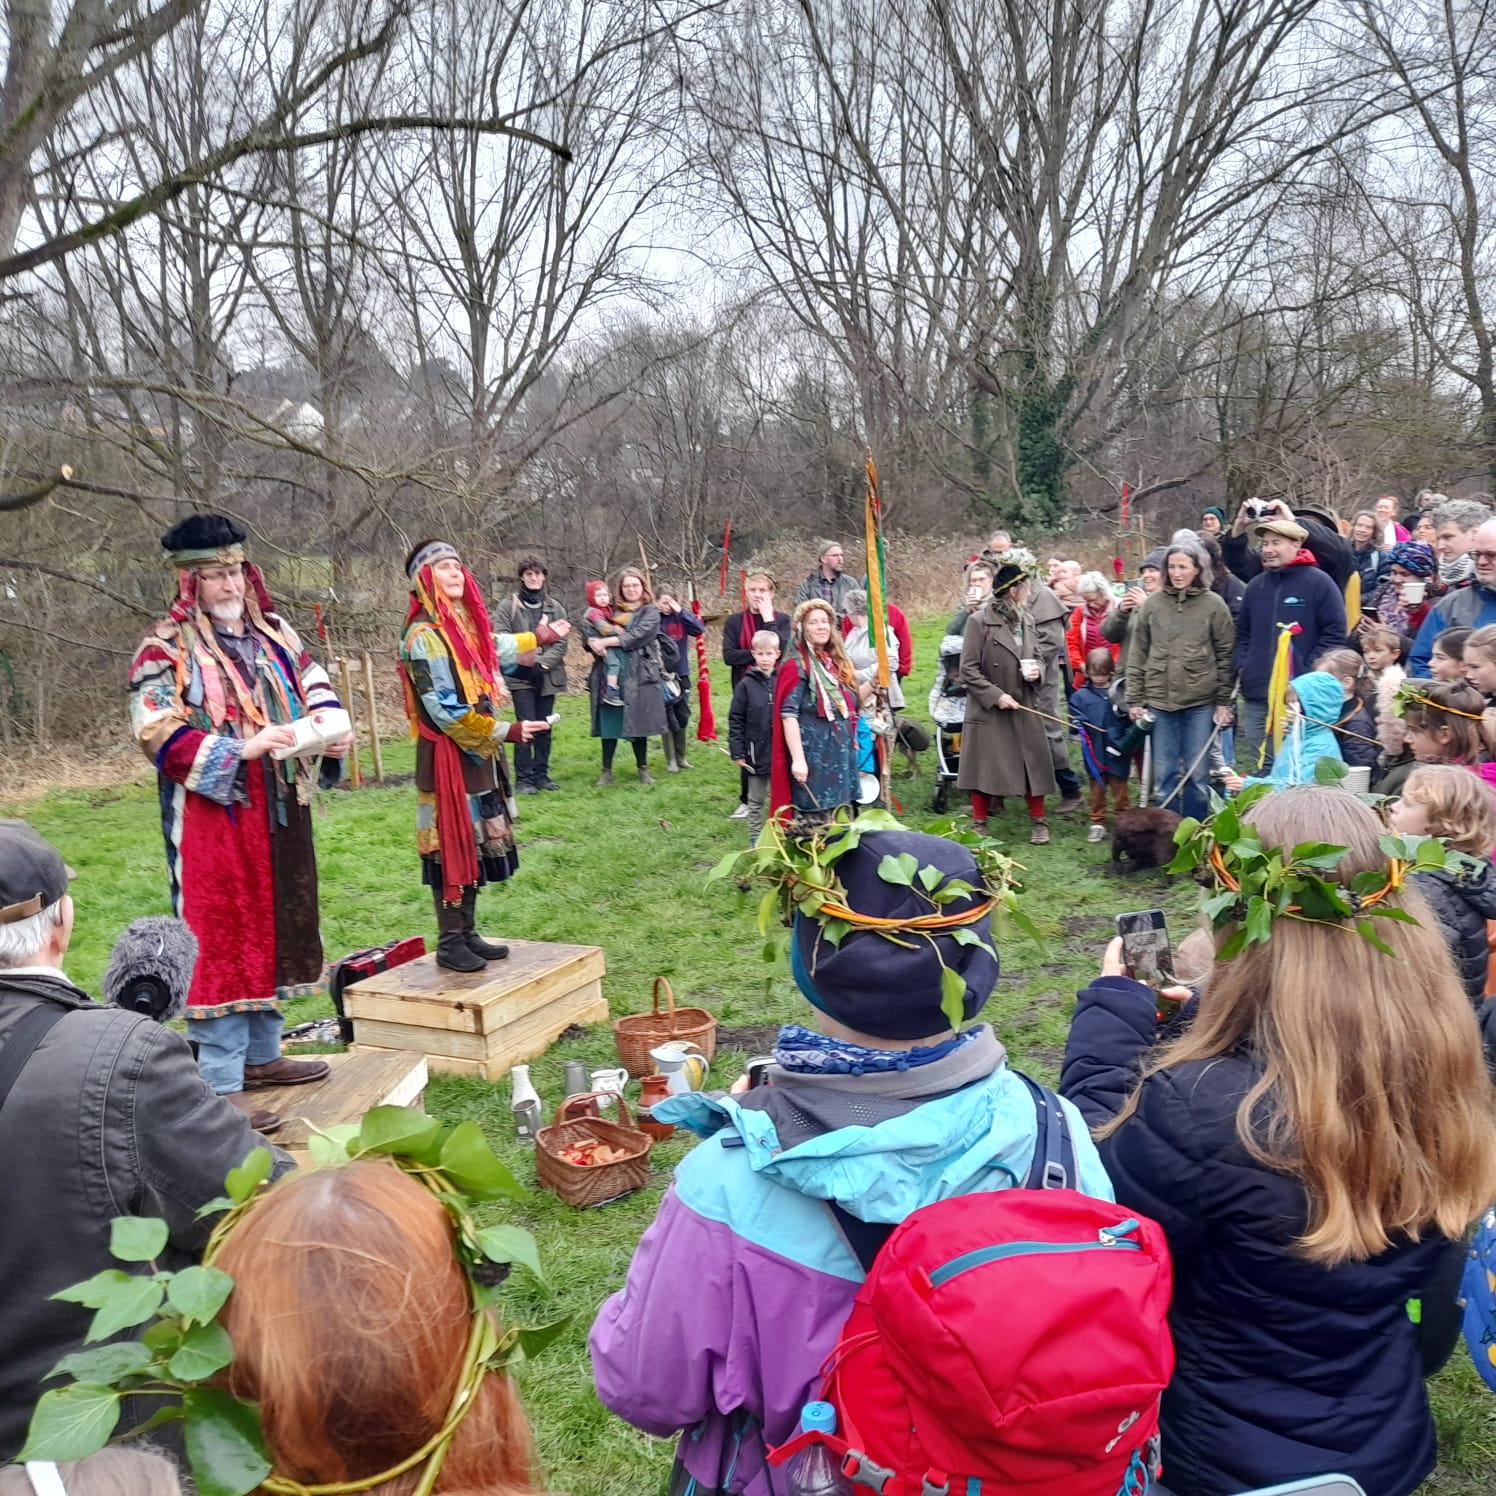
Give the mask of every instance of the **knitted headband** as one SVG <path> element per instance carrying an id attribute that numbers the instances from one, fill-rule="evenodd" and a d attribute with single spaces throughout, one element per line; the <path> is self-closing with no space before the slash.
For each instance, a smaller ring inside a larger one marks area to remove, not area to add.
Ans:
<path id="1" fill-rule="evenodd" d="M 422 568 L 443 559 L 461 559 L 458 550 L 446 541 L 432 541 L 412 556 L 407 566 L 408 577 L 413 581 Z"/>

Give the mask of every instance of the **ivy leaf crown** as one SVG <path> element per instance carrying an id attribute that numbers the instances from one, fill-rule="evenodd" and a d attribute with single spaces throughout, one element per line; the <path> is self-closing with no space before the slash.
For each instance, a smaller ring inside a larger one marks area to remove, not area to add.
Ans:
<path id="1" fill-rule="evenodd" d="M 763 958 L 787 973 L 795 914 L 818 923 L 817 951 L 822 940 L 837 948 L 853 930 L 866 931 L 908 948 L 925 939 L 940 958 L 936 935 L 948 935 L 959 945 L 978 945 L 996 958 L 996 953 L 973 925 L 990 914 L 1042 945 L 1040 931 L 1019 905 L 1022 865 L 999 850 L 989 839 L 945 821 L 930 830 L 969 848 L 981 875 L 977 885 L 931 865 L 921 866 L 911 853 L 883 857 L 877 871 L 882 881 L 909 889 L 930 906 L 927 912 L 904 921 L 865 920 L 847 907 L 847 892 L 836 871 L 837 865 L 868 833 L 909 829 L 887 811 L 867 810 L 853 817 L 841 810 L 829 821 L 803 832 L 792 832 L 770 820 L 754 847 L 725 855 L 707 876 L 707 883 L 732 877 L 745 894 L 755 882 L 768 885 L 758 905 L 758 928 L 764 940 Z M 965 983 L 941 958 L 942 1010 L 954 1029 L 962 1027 Z M 974 899 L 964 915 L 950 912 L 949 905 Z"/>
<path id="2" fill-rule="evenodd" d="M 1378 844 L 1388 860 L 1384 868 L 1367 869 L 1342 881 L 1337 872 L 1350 849 L 1324 842 L 1301 842 L 1290 849 L 1265 847 L 1243 815 L 1273 789 L 1267 784 L 1252 787 L 1223 806 L 1206 822 L 1186 817 L 1175 830 L 1177 853 L 1165 871 L 1193 874 L 1210 889 L 1200 907 L 1214 929 L 1232 931 L 1217 952 L 1217 960 L 1230 960 L 1249 945 L 1268 942 L 1274 922 L 1281 918 L 1331 925 L 1357 934 L 1384 955 L 1395 954 L 1376 932 L 1375 919 L 1411 924 L 1418 922 L 1408 911 L 1385 904 L 1411 874 L 1456 866 L 1463 854 L 1449 852 L 1435 837 L 1384 834 Z"/>
<path id="3" fill-rule="evenodd" d="M 44 1380 L 69 1379 L 39 1398 L 20 1460 L 71 1461 L 87 1457 L 111 1441 L 128 1396 L 145 1393 L 162 1406 L 122 1439 L 179 1420 L 193 1481 L 201 1496 L 244 1496 L 260 1487 L 279 1496 L 326 1496 L 363 1491 L 426 1460 L 415 1496 L 428 1496 L 455 1428 L 485 1374 L 539 1353 L 569 1321 L 500 1330 L 494 1314 L 499 1288 L 516 1264 L 545 1286 L 536 1245 L 530 1233 L 510 1224 L 480 1225 L 473 1210 L 476 1202 L 520 1197 L 525 1192 L 471 1120 L 450 1125 L 412 1108 L 381 1106 L 357 1122 L 314 1133 L 309 1143 L 312 1168 L 336 1167 L 359 1159 L 384 1158 L 426 1187 L 448 1212 L 455 1229 L 455 1251 L 470 1281 L 473 1321 L 457 1395 L 441 1432 L 392 1472 L 334 1487 L 303 1487 L 275 1476 L 256 1406 L 224 1391 L 221 1373 L 233 1362 L 233 1344 L 217 1317 L 233 1292 L 233 1278 L 214 1264 L 229 1236 L 268 1188 L 273 1165 L 270 1150 L 258 1147 L 225 1179 L 225 1194 L 200 1208 L 199 1218 L 218 1216 L 200 1262 L 173 1272 L 158 1267 L 170 1234 L 165 1220 L 121 1216 L 112 1222 L 110 1252 L 125 1268 L 111 1268 L 52 1296 L 93 1310 L 82 1349 L 63 1357 Z M 114 1340 L 125 1331 L 137 1331 L 135 1339 Z"/>

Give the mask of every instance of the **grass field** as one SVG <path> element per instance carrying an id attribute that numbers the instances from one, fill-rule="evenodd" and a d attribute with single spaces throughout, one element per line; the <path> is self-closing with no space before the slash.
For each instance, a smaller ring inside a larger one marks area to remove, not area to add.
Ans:
<path id="1" fill-rule="evenodd" d="M 724 852 L 746 843 L 745 825 L 724 819 L 736 796 L 736 771 L 718 747 L 694 745 L 691 772 L 669 777 L 656 762 L 657 788 L 638 786 L 629 763 L 611 790 L 596 791 L 597 746 L 586 738 L 585 701 L 564 699 L 551 770 L 566 792 L 522 799 L 521 876 L 479 900 L 480 928 L 488 935 L 599 944 L 607 954 L 605 990 L 615 1015 L 647 1007 L 652 977 L 668 974 L 679 998 L 714 1010 L 724 1031 L 714 1078 L 724 1085 L 738 1074 L 743 1056 L 764 1047 L 778 1023 L 808 1012 L 788 981 L 764 966 L 751 901 L 703 876 Z M 520 1317 L 574 1316 L 570 1332 L 522 1374 L 523 1394 L 538 1435 L 549 1490 L 580 1496 L 653 1496 L 664 1492 L 672 1446 L 642 1436 L 610 1416 L 593 1396 L 584 1339 L 598 1303 L 621 1284 L 630 1256 L 687 1144 L 674 1141 L 657 1147 L 649 1188 L 598 1211 L 576 1213 L 538 1190 L 511 1214 L 537 1234 L 550 1277 L 549 1295 L 516 1275 L 511 1312 Z M 1093 975 L 1117 910 L 1163 902 L 1180 932 L 1194 899 L 1188 888 L 1116 881 L 1105 874 L 1108 848 L 1084 843 L 1084 819 L 1056 824 L 1051 847 L 1029 849 L 1021 806 L 993 828 L 1018 840 L 1014 853 L 1029 866 L 1025 905 L 1046 936 L 1042 951 L 1014 935 L 999 940 L 1004 974 L 985 1015 L 1016 1058 L 1039 1075 L 1055 1080 L 1075 991 Z M 163 855 L 154 793 L 137 787 L 51 794 L 20 811 L 58 845 L 77 871 L 78 931 L 69 969 L 75 981 L 93 989 L 115 936 L 134 916 L 167 910 Z M 431 906 L 414 864 L 412 791 L 407 785 L 323 795 L 317 811 L 323 930 L 329 955 L 413 933 L 435 935 Z M 1496 1487 L 1496 1409 L 1462 1352 L 1433 1385 L 1442 1461 L 1426 1496 L 1488 1496 Z M 434 1077 L 426 1099 L 433 1114 L 477 1120 L 523 1179 L 534 1169 L 509 1126 L 507 1085 Z M 531 1071 L 544 1098 L 559 1098 L 563 1060 L 611 1063 L 611 1033 L 600 1028 L 553 1048 Z M 933 619 L 916 630 L 917 666 L 910 710 L 921 717 L 941 624 Z M 928 822 L 933 754 L 919 778 L 894 783 L 911 826 Z M 714 670 L 719 729 L 726 739 L 725 669 Z M 411 752 L 400 744 L 386 754 L 392 773 L 409 772 Z M 297 1005 L 292 1021 L 322 1010 L 313 1002 Z"/>

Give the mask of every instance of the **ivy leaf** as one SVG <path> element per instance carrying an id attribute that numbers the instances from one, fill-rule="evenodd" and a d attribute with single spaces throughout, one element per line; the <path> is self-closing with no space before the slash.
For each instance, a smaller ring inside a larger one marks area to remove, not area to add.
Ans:
<path id="1" fill-rule="evenodd" d="M 1436 838 L 1426 837 L 1419 841 L 1414 860 L 1416 869 L 1421 870 L 1443 868 L 1448 860 L 1445 848 Z"/>
<path id="2" fill-rule="evenodd" d="M 1325 756 L 1319 758 L 1316 763 L 1314 773 L 1316 785 L 1331 786 L 1338 785 L 1346 777 L 1348 770 L 1346 764 L 1339 758 Z"/>
<path id="3" fill-rule="evenodd" d="M 1213 923 L 1227 914 L 1236 906 L 1239 896 L 1236 892 L 1226 890 L 1207 899 L 1201 905 L 1201 913 Z"/>
<path id="4" fill-rule="evenodd" d="M 1176 845 L 1183 845 L 1199 832 L 1202 824 L 1199 819 L 1192 817 L 1184 817 L 1175 829 L 1174 838 Z"/>
<path id="5" fill-rule="evenodd" d="M 997 960 L 997 954 L 988 941 L 982 938 L 975 929 L 969 926 L 959 926 L 950 931 L 952 937 L 958 945 L 977 947 L 983 950 Z"/>
<path id="6" fill-rule="evenodd" d="M 163 1284 L 150 1277 L 136 1277 L 117 1270 L 106 1270 L 83 1283 L 57 1292 L 52 1297 L 58 1300 L 77 1303 L 97 1311 L 84 1338 L 86 1344 L 110 1338 L 123 1329 L 134 1327 L 154 1317 L 159 1311 L 165 1292 Z"/>
<path id="7" fill-rule="evenodd" d="M 760 935 L 767 937 L 773 925 L 776 915 L 780 892 L 778 887 L 772 887 L 765 892 L 760 902 L 757 914 L 757 925 Z"/>
<path id="8" fill-rule="evenodd" d="M 744 854 L 740 851 L 733 851 L 723 856 L 706 875 L 704 883 L 709 884 L 731 876 L 736 870 L 738 862 Z"/>
<path id="9" fill-rule="evenodd" d="M 1273 909 L 1266 899 L 1256 895 L 1249 901 L 1245 928 L 1248 942 L 1267 942 L 1270 938 Z"/>
<path id="10" fill-rule="evenodd" d="M 272 1156 L 268 1148 L 256 1147 L 240 1166 L 229 1171 L 225 1179 L 225 1192 L 236 1205 L 242 1204 L 250 1198 L 270 1175 L 273 1164 Z"/>
<path id="11" fill-rule="evenodd" d="M 1244 927 L 1238 927 L 1222 945 L 1216 957 L 1217 961 L 1223 962 L 1231 960 L 1243 950 L 1247 942 L 1247 933 Z"/>
<path id="12" fill-rule="evenodd" d="M 233 1346 L 225 1329 L 217 1323 L 195 1324 L 184 1336 L 181 1344 L 169 1360 L 167 1369 L 171 1376 L 180 1381 L 203 1381 L 231 1363 L 233 1356 Z"/>
<path id="13" fill-rule="evenodd" d="M 926 892 L 932 892 L 939 884 L 943 875 L 941 869 L 932 865 L 927 865 L 920 868 L 918 876 L 920 884 Z"/>
<path id="14" fill-rule="evenodd" d="M 942 990 L 941 1010 L 953 1030 L 959 1031 L 965 1020 L 964 1003 L 966 984 L 960 974 L 949 968 L 942 968 L 941 986 Z"/>
<path id="15" fill-rule="evenodd" d="M 307 1144 L 308 1155 L 313 1165 L 317 1168 L 337 1167 L 350 1162 L 350 1156 L 345 1145 L 322 1132 L 314 1130 L 310 1133 Z"/>
<path id="16" fill-rule="evenodd" d="M 1337 868 L 1347 855 L 1348 849 L 1342 846 L 1320 842 L 1307 842 L 1293 847 L 1290 859 L 1295 865 L 1311 867 L 1332 871 Z"/>
<path id="17" fill-rule="evenodd" d="M 167 1298 L 172 1308 L 186 1319 L 202 1323 L 213 1320 L 227 1300 L 234 1286 L 232 1277 L 221 1269 L 193 1265 L 173 1274 L 167 1286 Z"/>
<path id="18" fill-rule="evenodd" d="M 1359 922 L 1357 926 L 1358 934 L 1383 955 L 1395 956 L 1394 951 L 1376 934 L 1374 925 L 1371 919 L 1367 918 Z"/>
<path id="19" fill-rule="evenodd" d="M 1411 913 L 1403 909 L 1378 906 L 1368 911 L 1371 918 L 1380 918 L 1400 923 L 1417 925 L 1418 921 Z"/>
<path id="20" fill-rule="evenodd" d="M 828 918 L 822 928 L 821 934 L 825 940 L 835 948 L 839 948 L 840 943 L 852 929 L 851 924 L 844 920 L 835 918 Z"/>
<path id="21" fill-rule="evenodd" d="M 440 1167 L 460 1189 L 480 1199 L 493 1198 L 497 1196 L 520 1197 L 525 1193 L 507 1167 L 497 1158 L 478 1125 L 472 1121 L 465 1121 L 458 1124 L 444 1142 L 440 1157 Z"/>
<path id="22" fill-rule="evenodd" d="M 117 1217 L 111 1223 L 110 1252 L 117 1260 L 128 1262 L 151 1262 L 160 1255 L 168 1242 L 169 1228 L 165 1221 L 153 1218 Z"/>
<path id="23" fill-rule="evenodd" d="M 120 1393 L 111 1387 L 88 1383 L 75 1383 L 69 1386 L 44 1393 L 33 1412 L 25 1445 L 17 1457 L 19 1461 L 44 1460 L 57 1462 L 83 1459 L 103 1448 L 114 1431 L 119 1415 Z"/>
<path id="24" fill-rule="evenodd" d="M 477 1247 L 489 1261 L 502 1264 L 518 1264 L 524 1267 L 541 1283 L 545 1281 L 534 1236 L 521 1228 L 507 1224 L 499 1224 L 479 1230 L 476 1239 Z"/>
<path id="25" fill-rule="evenodd" d="M 210 1200 L 200 1207 L 195 1213 L 195 1219 L 201 1220 L 221 1214 L 233 1208 L 234 1202 L 225 1195 Z"/>
<path id="26" fill-rule="evenodd" d="M 373 1108 L 363 1116 L 355 1146 L 349 1151 L 355 1155 L 406 1154 L 418 1153 L 431 1144 L 444 1125 L 440 1120 L 414 1108 L 386 1105 Z"/>
<path id="27" fill-rule="evenodd" d="M 149 1369 L 152 1359 L 150 1350 L 138 1341 L 127 1341 L 110 1344 L 72 1353 L 62 1358 L 44 1380 L 66 1376 L 77 1382 L 114 1385 L 130 1376 L 143 1373 Z"/>
<path id="28" fill-rule="evenodd" d="M 919 868 L 918 860 L 910 853 L 902 853 L 897 857 L 886 855 L 881 859 L 877 869 L 878 876 L 884 881 L 896 886 L 911 887 Z"/>
<path id="29" fill-rule="evenodd" d="M 216 1388 L 193 1387 L 183 1393 L 185 1449 L 199 1496 L 249 1496 L 271 1471 L 257 1409 Z"/>
<path id="30" fill-rule="evenodd" d="M 1383 887 L 1386 881 L 1386 874 L 1373 868 L 1353 875 L 1349 885 L 1352 892 L 1364 896 L 1376 893 Z"/>
<path id="31" fill-rule="evenodd" d="M 533 1359 L 558 1338 L 571 1323 L 572 1317 L 568 1316 L 542 1325 L 520 1327 L 514 1349 L 522 1359 Z"/>

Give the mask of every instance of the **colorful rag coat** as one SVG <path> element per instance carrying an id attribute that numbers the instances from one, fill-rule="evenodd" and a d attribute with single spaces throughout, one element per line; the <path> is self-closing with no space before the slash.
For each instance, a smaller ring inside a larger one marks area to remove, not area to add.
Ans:
<path id="1" fill-rule="evenodd" d="M 486 666 L 469 641 L 457 639 L 450 620 L 440 623 L 426 607 L 416 607 L 401 642 L 400 665 L 412 735 L 416 740 L 417 840 L 424 884 L 441 890 L 444 902 L 459 903 L 465 890 L 508 879 L 519 869 L 514 829 L 515 808 L 503 750 L 511 729 L 497 717 L 504 695 L 499 672 L 538 649 L 535 634 L 486 634 L 492 642 L 492 657 Z"/>
<path id="2" fill-rule="evenodd" d="M 131 721 L 136 740 L 155 764 L 173 910 L 194 931 L 200 951 L 188 997 L 188 1018 L 203 1019 L 250 1011 L 277 1011 L 283 999 L 312 992 L 324 972 L 310 802 L 311 770 L 302 760 L 242 759 L 244 743 L 265 725 L 289 723 L 322 707 L 339 705 L 324 669 L 311 658 L 293 629 L 273 612 L 258 570 L 246 563 L 245 642 L 220 634 L 197 604 L 195 574 L 183 571 L 171 615 L 154 626 L 134 656 L 129 677 Z M 322 779 L 334 782 L 342 765 L 326 759 Z"/>

